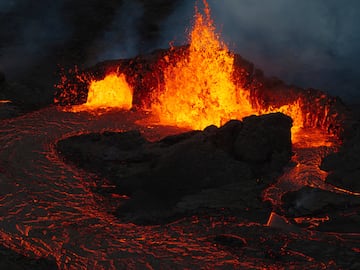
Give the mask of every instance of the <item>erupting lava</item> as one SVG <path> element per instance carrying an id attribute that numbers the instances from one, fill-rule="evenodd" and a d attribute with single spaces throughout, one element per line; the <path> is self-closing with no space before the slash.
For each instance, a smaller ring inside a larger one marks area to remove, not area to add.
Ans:
<path id="1" fill-rule="evenodd" d="M 203 0 L 204 9 L 202 13 L 195 7 L 195 18 L 189 38 L 190 45 L 183 51 L 173 48 L 166 52 L 160 59 L 149 66 L 138 59 L 119 61 L 106 64 L 95 73 L 91 72 L 79 74 L 75 71 L 75 80 L 64 78 L 58 89 L 63 90 L 55 101 L 67 100 L 63 103 L 68 104 L 78 97 L 82 97 L 76 101 L 85 102 L 86 92 L 81 90 L 86 86 L 88 90 L 86 104 L 72 106 L 70 112 L 87 111 L 99 113 L 97 109 L 112 108 L 131 109 L 133 102 L 135 107 L 145 107 L 151 109 L 152 114 L 159 124 L 176 126 L 193 129 L 203 129 L 210 125 L 219 126 L 232 119 L 240 120 L 247 116 L 281 112 L 291 117 L 293 121 L 292 134 L 292 139 L 294 143 L 301 141 L 301 136 L 297 133 L 305 127 L 328 129 L 330 125 L 334 126 L 329 119 L 333 116 L 328 116 L 329 108 L 329 101 L 325 95 L 314 97 L 315 101 L 308 102 L 309 97 L 304 94 L 296 94 L 286 101 L 282 97 L 270 98 L 259 97 L 257 91 L 252 91 L 253 88 L 239 84 L 247 75 L 238 74 L 239 66 L 235 63 L 236 55 L 228 51 L 227 47 L 221 40 L 215 29 L 214 23 L 210 16 L 210 9 L 208 3 Z M 320 139 L 319 143 L 327 143 L 325 139 Z M 148 92 L 145 98 L 140 93 Z M 119 70 L 124 73 L 117 76 Z"/>
<path id="2" fill-rule="evenodd" d="M 124 74 L 109 73 L 103 80 L 95 81 L 97 80 L 92 80 L 90 84 L 88 93 L 87 102 L 81 105 L 73 106 L 71 111 L 75 112 L 84 111 L 94 111 L 98 109 L 115 108 L 129 110 L 132 106 L 132 102 L 133 92 L 131 88 L 127 82 Z"/>
<path id="3" fill-rule="evenodd" d="M 237 89 L 232 81 L 233 66 L 234 58 L 228 51 L 226 46 L 219 40 L 219 36 L 215 32 L 215 28 L 210 17 L 210 10 L 208 5 L 204 0 L 205 10 L 204 8 L 205 16 L 196 9 L 194 26 L 190 36 L 190 44 L 188 57 L 179 59 L 174 66 L 171 65 L 164 70 L 164 75 L 165 81 L 164 90 L 160 93 L 155 93 L 155 100 L 152 106 L 152 110 L 159 118 L 161 123 L 172 124 L 198 129 L 202 129 L 209 125 L 214 124 L 218 126 L 231 119 L 241 118 L 252 114 L 253 110 L 248 98 L 248 93 L 242 89 Z"/>
<path id="4" fill-rule="evenodd" d="M 215 31 L 214 23 L 210 16 L 210 9 L 207 2 L 203 1 L 205 7 L 202 15 L 196 7 L 195 20 L 190 36 L 190 44 L 188 56 L 179 58 L 174 65 L 169 65 L 164 71 L 164 88 L 153 94 L 153 99 L 152 110 L 162 124 L 168 124 L 195 129 L 202 129 L 212 124 L 219 126 L 232 119 L 241 119 L 252 114 L 256 115 L 274 112 L 281 112 L 290 116 L 294 120 L 292 132 L 295 133 L 303 126 L 303 120 L 300 99 L 291 104 L 282 106 L 278 108 L 257 109 L 251 104 L 249 91 L 235 86 L 233 81 L 234 63 L 234 57 L 228 50 L 225 44 L 221 42 L 219 36 Z"/>

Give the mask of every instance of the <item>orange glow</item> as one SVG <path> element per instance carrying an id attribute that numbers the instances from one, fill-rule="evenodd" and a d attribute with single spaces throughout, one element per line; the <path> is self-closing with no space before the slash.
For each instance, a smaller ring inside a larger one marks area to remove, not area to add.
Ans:
<path id="1" fill-rule="evenodd" d="M 178 59 L 175 65 L 168 66 L 164 71 L 165 85 L 161 92 L 156 92 L 153 96 L 152 110 L 161 124 L 175 125 L 195 129 L 201 129 L 213 124 L 219 126 L 232 119 L 241 119 L 246 116 L 264 114 L 275 112 L 281 112 L 293 118 L 292 134 L 296 134 L 303 126 L 304 122 L 300 99 L 290 104 L 284 105 L 278 108 L 256 108 L 251 104 L 248 91 L 235 86 L 232 80 L 234 57 L 220 40 L 219 36 L 215 31 L 214 23 L 210 16 L 210 10 L 207 2 L 203 1 L 205 6 L 203 15 L 196 7 L 195 14 L 195 21 L 189 38 L 190 40 L 189 55 Z"/>
<path id="2" fill-rule="evenodd" d="M 184 53 L 171 53 L 163 57 L 163 61 L 158 61 L 158 68 L 163 74 L 152 74 L 148 77 L 157 77 L 157 86 L 144 84 L 145 79 L 140 76 L 131 79 L 134 84 L 141 82 L 141 87 L 133 87 L 151 91 L 151 104 L 144 104 L 144 110 L 150 108 L 154 117 L 150 120 L 163 125 L 170 125 L 188 129 L 203 129 L 210 125 L 220 126 L 232 119 L 242 119 L 247 116 L 281 112 L 291 117 L 293 121 L 292 134 L 292 142 L 299 147 L 309 147 L 328 146 L 332 145 L 326 133 L 326 122 L 329 109 L 319 97 L 311 110 L 305 97 L 298 96 L 296 100 L 286 104 L 280 101 L 278 106 L 275 99 L 271 104 L 262 102 L 253 94 L 250 98 L 250 90 L 242 88 L 234 81 L 235 76 L 234 56 L 216 33 L 214 23 L 210 15 L 210 9 L 207 1 L 203 0 L 204 10 L 200 11 L 196 6 L 193 26 L 189 36 L 190 45 Z M 132 108 L 133 91 L 127 82 L 124 74 L 119 75 L 115 72 L 109 73 L 103 80 L 97 81 L 88 73 L 79 74 L 75 68 L 74 75 L 76 83 L 64 76 L 57 88 L 64 91 L 54 101 L 68 104 L 81 98 L 82 103 L 86 94 L 83 88 L 89 87 L 86 103 L 74 106 L 69 110 L 73 112 L 90 111 L 100 114 L 99 109 L 107 109 L 111 108 L 128 109 Z M 303 132 L 303 127 L 324 130 L 324 134 L 317 133 L 311 140 L 308 138 L 309 132 Z"/>
<path id="3" fill-rule="evenodd" d="M 254 112 L 248 98 L 250 94 L 242 89 L 237 89 L 232 81 L 233 66 L 234 58 L 228 51 L 227 47 L 219 40 L 219 36 L 215 32 L 215 28 L 210 17 L 210 10 L 208 4 L 204 0 L 204 14 L 202 14 L 196 9 L 194 26 L 190 35 L 190 40 L 189 55 L 177 60 L 176 64 L 168 66 L 164 71 L 165 84 L 162 93 L 155 93 L 152 108 L 153 113 L 158 117 L 161 123 L 166 124 L 174 124 L 178 126 L 196 129 L 202 129 L 209 125 L 214 124 L 218 126 L 231 119 L 238 119 L 253 114 Z"/>
<path id="4" fill-rule="evenodd" d="M 9 100 L 0 100 L 0 104 L 11 103 L 11 101 Z"/>
<path id="5" fill-rule="evenodd" d="M 131 88 L 127 82 L 124 74 L 119 75 L 115 73 L 110 73 L 102 80 L 97 81 L 93 80 L 91 81 L 88 94 L 87 101 L 85 104 L 75 106 L 70 110 L 74 112 L 85 111 L 94 111 L 98 109 L 115 108 L 129 110 L 132 106 L 132 102 L 133 92 Z"/>

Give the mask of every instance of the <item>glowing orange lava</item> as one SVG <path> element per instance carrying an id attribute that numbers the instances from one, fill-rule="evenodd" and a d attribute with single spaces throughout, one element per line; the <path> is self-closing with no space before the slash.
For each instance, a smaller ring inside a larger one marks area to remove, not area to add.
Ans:
<path id="1" fill-rule="evenodd" d="M 234 69 L 234 57 L 228 50 L 225 44 L 221 42 L 219 36 L 215 31 L 215 27 L 210 15 L 210 10 L 208 3 L 204 0 L 204 15 L 195 8 L 195 21 L 189 38 L 190 44 L 188 57 L 182 57 L 177 60 L 176 64 L 168 66 L 164 71 L 165 84 L 163 89 L 153 95 L 152 111 L 159 119 L 160 123 L 195 129 L 201 129 L 213 124 L 218 126 L 232 119 L 241 119 L 246 116 L 264 114 L 274 112 L 281 112 L 289 116 L 293 119 L 292 133 L 297 133 L 303 126 L 304 121 L 301 106 L 301 100 L 276 108 L 256 108 L 250 103 L 249 91 L 235 86 L 232 77 Z"/>
<path id="2" fill-rule="evenodd" d="M 215 32 L 215 28 L 212 20 L 210 17 L 210 10 L 208 4 L 204 1 L 205 8 L 203 16 L 196 8 L 195 20 L 193 29 L 190 35 L 190 40 L 189 55 L 178 60 L 175 65 L 171 65 L 164 70 L 165 85 L 163 91 L 154 95 L 154 101 L 152 105 L 152 111 L 158 116 L 161 123 L 168 124 L 173 124 L 184 127 L 189 127 L 195 129 L 202 129 L 209 125 L 214 124 L 218 126 L 231 119 L 238 119 L 255 113 L 248 99 L 249 93 L 242 89 L 237 89 L 232 81 L 233 66 L 234 58 L 228 51 L 227 47 L 220 41 L 219 37 Z"/>
<path id="3" fill-rule="evenodd" d="M 103 80 L 96 81 L 92 80 L 90 84 L 88 93 L 87 102 L 81 105 L 73 106 L 71 111 L 75 112 L 84 111 L 95 111 L 99 109 L 114 108 L 129 110 L 132 106 L 133 91 L 127 82 L 124 74 L 109 73 Z"/>
<path id="4" fill-rule="evenodd" d="M 134 89 L 143 89 L 150 91 L 150 104 L 144 105 L 144 109 L 150 108 L 154 117 L 150 121 L 154 121 L 162 125 L 169 125 L 193 129 L 203 129 L 210 125 L 220 126 L 231 119 L 242 119 L 247 116 L 281 112 L 291 117 L 293 121 L 292 134 L 292 140 L 294 144 L 301 144 L 305 147 L 327 145 L 331 145 L 326 134 L 329 108 L 326 103 L 326 95 L 314 98 L 315 103 L 310 106 L 306 96 L 299 95 L 286 104 L 279 99 L 278 106 L 276 99 L 266 105 L 252 92 L 250 97 L 250 90 L 241 87 L 236 83 L 239 78 L 236 71 L 238 67 L 234 65 L 235 55 L 229 52 L 227 46 L 221 41 L 220 36 L 216 33 L 214 23 L 210 15 L 210 9 L 207 1 L 203 0 L 204 8 L 202 12 L 196 7 L 193 26 L 189 36 L 189 46 L 185 53 L 175 54 L 171 49 L 169 54 L 164 57 L 164 63 L 158 61 L 159 74 L 144 75 L 132 78 L 131 82 Z M 132 108 L 133 91 L 127 82 L 124 74 L 110 73 L 102 80 L 97 81 L 87 73 L 79 74 L 76 68 L 74 78 L 78 85 L 66 77 L 62 77 L 62 82 L 56 87 L 63 91 L 55 100 L 56 104 L 64 99 L 65 103 L 71 102 L 81 95 L 83 88 L 89 85 L 89 89 L 86 103 L 74 106 L 69 110 L 74 112 L 85 111 L 99 113 L 110 108 L 127 109 Z M 308 128 L 322 129 L 326 133 L 316 132 L 316 141 L 307 139 L 308 133 L 302 131 L 303 127 Z M 147 76 L 157 79 L 155 85 L 148 85 L 142 81 Z"/>

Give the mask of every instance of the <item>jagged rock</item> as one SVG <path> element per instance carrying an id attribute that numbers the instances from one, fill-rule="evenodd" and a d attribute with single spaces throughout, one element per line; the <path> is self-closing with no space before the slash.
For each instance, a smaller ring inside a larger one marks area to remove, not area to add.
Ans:
<path id="1" fill-rule="evenodd" d="M 147 216 L 169 216 L 174 215 L 175 208 L 186 210 L 204 206 L 203 201 L 207 201 L 208 206 L 222 207 L 226 206 L 226 200 L 232 208 L 237 203 L 247 208 L 252 206 L 244 202 L 251 201 L 253 206 L 260 209 L 262 203 L 259 199 L 262 185 L 255 180 L 259 175 L 264 176 L 274 168 L 269 165 L 276 163 L 277 171 L 290 159 L 291 147 L 290 135 L 291 119 L 283 114 L 271 114 L 263 116 L 246 118 L 243 122 L 234 120 L 227 123 L 220 128 L 211 125 L 202 131 L 193 131 L 167 137 L 157 142 L 150 142 L 144 139 L 138 131 L 82 135 L 61 141 L 57 145 L 58 150 L 65 158 L 87 169 L 95 171 L 106 177 L 116 184 L 119 193 L 131 195 L 131 200 L 121 206 L 117 212 L 119 216 L 136 216 L 142 220 Z M 255 151 L 260 159 L 246 158 L 254 154 L 245 151 Z M 225 188 L 217 192 L 217 188 L 234 185 L 230 192 Z M 277 160 L 280 152 L 282 156 L 281 162 Z M 198 192 L 199 196 L 188 197 Z M 213 188 L 213 192 L 204 192 Z M 210 200 L 206 194 L 212 194 Z"/>
<path id="2" fill-rule="evenodd" d="M 335 211 L 346 209 L 357 206 L 360 206 L 360 199 L 359 197 L 346 194 L 341 194 L 316 188 L 304 187 L 297 191 L 289 192 L 283 195 L 282 199 L 283 203 L 283 207 L 286 211 L 286 215 L 293 217 L 310 216 L 314 216 L 320 214 L 328 214 Z"/>
<path id="3" fill-rule="evenodd" d="M 323 231 L 340 232 L 360 232 L 359 224 L 360 218 L 360 213 L 359 209 L 360 205 L 360 199 L 359 197 L 347 194 L 342 194 L 319 189 L 315 188 L 305 187 L 297 191 L 286 193 L 283 197 L 283 207 L 287 216 L 291 218 L 297 218 L 296 222 L 298 225 Z"/>
<path id="4" fill-rule="evenodd" d="M 213 137 L 213 141 L 216 146 L 233 155 L 235 150 L 234 144 L 236 139 L 241 131 L 243 127 L 243 123 L 241 121 L 237 120 L 230 120 L 216 131 Z"/>
<path id="5" fill-rule="evenodd" d="M 360 192 L 360 127 L 360 122 L 353 125 L 351 137 L 346 141 L 339 151 L 331 154 L 323 159 L 320 167 L 324 170 L 330 172 L 326 180 L 327 182 L 339 187 L 355 192 Z"/>
<path id="6" fill-rule="evenodd" d="M 291 155 L 291 135 L 290 130 L 292 123 L 291 118 L 279 113 L 260 116 L 252 116 L 244 118 L 242 131 L 236 139 L 234 145 L 234 152 L 236 157 L 242 161 L 260 163 L 270 161 L 275 156 L 282 157 L 283 161 L 288 161 Z"/>

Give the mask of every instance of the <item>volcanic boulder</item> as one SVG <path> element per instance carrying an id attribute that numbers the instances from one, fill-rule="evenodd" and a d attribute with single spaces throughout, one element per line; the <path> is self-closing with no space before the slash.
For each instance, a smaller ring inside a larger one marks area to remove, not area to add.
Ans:
<path id="1" fill-rule="evenodd" d="M 232 190 L 237 191 L 236 196 L 246 199 L 251 193 L 257 200 L 260 195 L 259 183 L 256 179 L 263 178 L 279 170 L 289 161 L 291 154 L 291 141 L 290 137 L 291 119 L 280 113 L 248 117 L 243 121 L 233 120 L 220 127 L 210 126 L 202 131 L 194 131 L 166 137 L 159 141 L 151 143 L 143 138 L 139 132 L 133 131 L 122 133 L 107 133 L 83 135 L 58 142 L 58 150 L 66 159 L 106 177 L 115 183 L 119 193 L 130 195 L 131 199 L 118 209 L 118 215 L 122 216 L 164 212 L 171 216 L 184 196 L 200 193 L 208 189 L 214 189 L 230 185 L 238 185 L 244 189 L 233 186 Z M 259 193 L 255 196 L 250 190 L 255 190 Z"/>
<path id="2" fill-rule="evenodd" d="M 236 158 L 251 163 L 262 163 L 272 161 L 275 156 L 280 164 L 290 159 L 291 153 L 288 149 L 291 149 L 291 135 L 289 131 L 291 127 L 292 122 L 291 118 L 279 113 L 274 114 L 270 114 L 258 117 L 252 116 L 244 118 L 243 123 L 243 129 L 236 138 L 234 145 L 234 153 Z"/>
<path id="3" fill-rule="evenodd" d="M 360 210 L 360 197 L 342 193 L 337 193 L 316 188 L 304 187 L 299 190 L 285 193 L 282 198 L 285 215 L 291 218 L 300 218 L 301 222 L 301 225 L 306 226 L 311 228 L 315 225 L 318 230 L 337 232 L 359 232 Z M 311 224 L 315 222 L 318 224 Z"/>
<path id="4" fill-rule="evenodd" d="M 360 192 L 360 180 L 359 182 L 360 174 L 360 122 L 356 122 L 353 126 L 351 130 L 352 132 L 351 137 L 346 140 L 344 144 L 339 151 L 331 154 L 323 159 L 321 166 L 321 169 L 330 172 L 326 180 L 327 182 L 339 187 L 347 189 L 356 192 Z"/>

